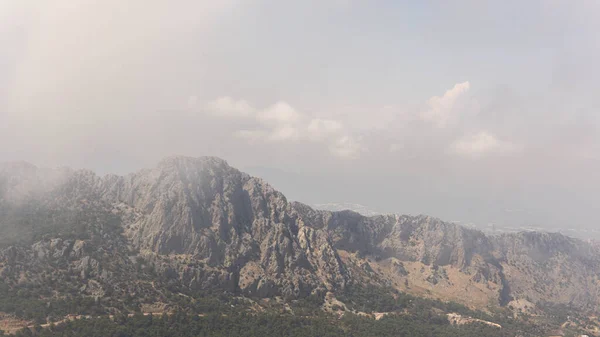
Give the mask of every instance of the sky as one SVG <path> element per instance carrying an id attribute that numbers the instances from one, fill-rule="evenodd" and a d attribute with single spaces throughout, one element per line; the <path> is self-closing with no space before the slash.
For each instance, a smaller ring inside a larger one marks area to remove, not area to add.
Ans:
<path id="1" fill-rule="evenodd" d="M 385 212 L 424 213 L 459 222 L 531 224 L 549 227 L 597 227 L 600 181 L 600 65 L 600 3 L 594 0 L 466 1 L 401 1 L 331 0 L 282 1 L 134 0 L 0 0 L 0 161 L 24 160 L 40 166 L 69 166 L 121 174 L 152 166 L 166 155 L 220 156 L 233 165 L 265 178 L 291 198 L 309 203 L 357 202 Z"/>

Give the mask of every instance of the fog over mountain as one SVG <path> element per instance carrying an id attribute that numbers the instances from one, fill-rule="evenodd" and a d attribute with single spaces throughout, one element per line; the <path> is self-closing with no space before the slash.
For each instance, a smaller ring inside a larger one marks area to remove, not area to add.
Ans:
<path id="1" fill-rule="evenodd" d="M 24 160 L 42 166 L 66 165 L 106 173 L 124 173 L 150 166 L 169 154 L 221 156 L 240 168 L 263 166 L 271 171 L 261 174 L 293 199 L 313 203 L 358 203 L 387 212 L 429 214 L 466 223 L 532 225 L 547 228 L 584 228 L 597 226 L 600 179 L 599 85 L 600 31 L 600 3 L 593 1 L 461 1 L 457 3 L 410 3 L 350 1 L 181 1 L 176 5 L 157 1 L 71 1 L 1 0 L 0 6 L 0 161 Z"/>
<path id="2" fill-rule="evenodd" d="M 567 201 L 560 191 L 547 191 L 559 196 L 546 196 L 541 200 L 531 200 L 520 194 L 515 195 L 513 191 L 482 191 L 483 187 L 479 188 L 461 187 L 458 182 L 416 180 L 416 178 L 403 177 L 399 174 L 391 176 L 371 176 L 363 181 L 354 176 L 313 174 L 309 175 L 259 167 L 246 168 L 246 170 L 269 181 L 293 200 L 302 200 L 315 206 L 332 203 L 339 205 L 333 209 L 325 207 L 323 209 L 338 210 L 343 204 L 357 204 L 377 213 L 422 214 L 434 215 L 453 222 L 488 230 L 517 231 L 532 228 L 550 231 L 560 231 L 572 236 L 600 239 L 600 233 L 590 231 L 597 229 L 597 223 L 590 219 L 593 215 L 593 208 L 587 205 L 579 199 Z M 551 210 L 540 204 L 550 199 L 563 202 L 559 208 Z M 348 209 L 361 212 L 350 205 L 346 205 Z M 454 187 L 448 190 L 444 187 L 451 183 Z M 578 233 L 567 231 L 577 227 Z M 543 190 L 552 190 L 549 186 Z"/>
<path id="3" fill-rule="evenodd" d="M 516 0 L 396 1 L 338 0 L 269 1 L 265 0 L 0 0 L 0 335 L 31 336 L 262 336 L 414 336 L 477 337 L 600 336 L 600 225 L 600 0 Z"/>

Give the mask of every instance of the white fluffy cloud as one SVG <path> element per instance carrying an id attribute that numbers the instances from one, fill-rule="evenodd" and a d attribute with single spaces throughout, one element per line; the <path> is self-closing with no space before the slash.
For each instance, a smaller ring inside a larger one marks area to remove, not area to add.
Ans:
<path id="1" fill-rule="evenodd" d="M 299 111 L 285 101 L 279 101 L 264 108 L 255 108 L 248 101 L 227 96 L 223 96 L 205 104 L 199 104 L 208 114 L 222 118 L 235 119 L 227 122 L 232 126 L 234 136 L 249 142 L 294 143 L 299 144 L 303 143 L 321 144 L 333 155 L 340 158 L 357 159 L 370 148 L 383 148 L 385 152 L 400 155 L 413 151 L 418 144 L 424 144 L 432 151 L 442 151 L 463 157 L 477 158 L 485 155 L 514 153 L 520 151 L 522 147 L 509 141 L 498 139 L 490 130 L 471 132 L 473 125 L 477 125 L 478 102 L 469 96 L 470 82 L 456 83 L 441 96 L 431 97 L 427 102 L 428 109 L 424 111 L 394 108 L 387 105 L 383 110 L 388 122 L 357 125 L 346 114 L 313 116 Z M 376 119 L 381 114 L 369 115 L 363 112 L 363 116 L 370 116 Z M 457 139 L 456 134 L 463 136 Z M 195 99 L 191 101 L 198 105 Z"/>
<path id="2" fill-rule="evenodd" d="M 424 111 L 420 114 L 420 118 L 424 121 L 428 122 L 439 128 L 444 128 L 456 123 L 457 123 L 462 116 L 470 114 L 476 114 L 478 109 L 478 103 L 466 95 L 470 89 L 470 83 L 467 81 L 462 83 L 457 83 L 453 88 L 446 91 L 442 97 L 437 96 L 431 97 L 427 103 L 428 109 Z"/>
<path id="3" fill-rule="evenodd" d="M 521 147 L 510 142 L 500 140 L 494 135 L 486 131 L 481 131 L 476 133 L 468 135 L 458 140 L 451 144 L 450 149 L 451 152 L 459 155 L 473 157 L 480 156 L 491 153 L 513 153 L 521 150 Z"/>
<path id="4" fill-rule="evenodd" d="M 280 101 L 265 109 L 257 112 L 256 117 L 260 122 L 267 124 L 277 125 L 286 124 L 294 124 L 299 122 L 302 116 L 292 107 L 287 103 L 283 101 Z"/>
<path id="5" fill-rule="evenodd" d="M 389 140 L 385 146 L 388 153 L 400 153 L 407 150 L 405 142 L 418 144 L 423 137 L 430 139 L 429 144 L 449 153 L 472 158 L 495 153 L 508 153 L 520 150 L 519 146 L 507 141 L 500 140 L 493 134 L 487 131 L 469 133 L 458 139 L 450 138 L 474 121 L 478 109 L 477 101 L 468 95 L 470 88 L 470 82 L 463 82 L 455 85 L 441 96 L 431 97 L 427 102 L 428 107 L 425 111 L 412 113 L 387 106 L 384 110 L 387 122 L 357 125 L 343 115 L 337 118 L 313 116 L 300 112 L 285 101 L 280 101 L 261 109 L 253 107 L 249 102 L 227 96 L 223 96 L 201 106 L 211 115 L 223 118 L 233 118 L 243 125 L 233 131 L 235 137 L 251 142 L 309 143 L 322 144 L 335 156 L 341 158 L 356 159 L 369 149 L 366 144 L 381 144 L 382 133 L 387 133 Z M 356 136 L 357 132 L 366 135 L 366 140 Z M 425 124 L 413 124 L 424 120 Z M 388 122 L 395 119 L 397 123 Z M 446 128 L 449 132 L 441 131 Z M 370 117 L 376 118 L 379 114 Z M 198 104 L 194 98 L 193 103 Z"/>
<path id="6" fill-rule="evenodd" d="M 240 118 L 244 121 L 254 122 L 254 128 L 233 131 L 234 136 L 252 142 L 294 142 L 303 141 L 326 144 L 331 154 L 341 158 L 354 159 L 358 158 L 362 152 L 368 151 L 359 138 L 353 137 L 341 121 L 330 119 L 314 118 L 299 112 L 285 101 L 279 101 L 264 109 L 256 109 L 244 100 L 237 100 L 227 96 L 223 96 L 205 105 L 206 112 L 212 115 L 224 118 Z"/>

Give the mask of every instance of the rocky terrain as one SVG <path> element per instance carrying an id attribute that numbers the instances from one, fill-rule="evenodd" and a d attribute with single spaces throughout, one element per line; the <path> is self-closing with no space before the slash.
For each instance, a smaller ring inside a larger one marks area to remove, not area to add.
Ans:
<path id="1" fill-rule="evenodd" d="M 171 300 L 166 290 L 185 294 L 204 291 L 223 292 L 249 298 L 278 298 L 292 300 L 318 296 L 332 298 L 357 284 L 385 287 L 424 297 L 460 302 L 472 308 L 506 307 L 518 313 L 538 314 L 549 306 L 562 305 L 593 314 L 600 304 L 600 252 L 590 244 L 558 234 L 530 232 L 492 236 L 426 216 L 379 215 L 367 217 L 351 211 L 322 211 L 287 199 L 266 182 L 232 168 L 223 160 L 212 157 L 195 158 L 174 157 L 163 160 L 155 167 L 124 176 L 109 175 L 101 177 L 87 170 L 43 169 L 24 163 L 2 164 L 0 170 L 0 295 L 11 296 L 18 288 L 22 297 L 35 292 L 31 297 L 49 304 L 67 297 L 90 298 L 104 308 L 120 308 L 132 301 L 138 305 L 169 305 Z M 0 310 L 11 313 L 20 309 L 5 305 Z"/>

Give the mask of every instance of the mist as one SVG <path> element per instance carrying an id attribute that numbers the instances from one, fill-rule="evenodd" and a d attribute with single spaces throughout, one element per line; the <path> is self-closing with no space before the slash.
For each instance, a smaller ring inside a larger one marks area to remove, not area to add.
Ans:
<path id="1" fill-rule="evenodd" d="M 262 176 L 293 199 L 309 203 L 357 202 L 385 212 L 426 213 L 452 221 L 543 226 L 547 228 L 594 227 L 600 182 L 599 84 L 600 70 L 596 60 L 600 58 L 598 3 L 582 1 L 566 3 L 544 1 L 488 3 L 462 1 L 454 7 L 443 4 L 374 4 L 362 1 L 311 1 L 300 3 L 255 1 L 182 1 L 175 5 L 159 1 L 60 1 L 10 0 L 0 2 L 0 162 L 23 160 L 42 167 L 68 166 L 121 174 L 152 166 L 165 155 L 220 156 L 235 166 Z"/>

